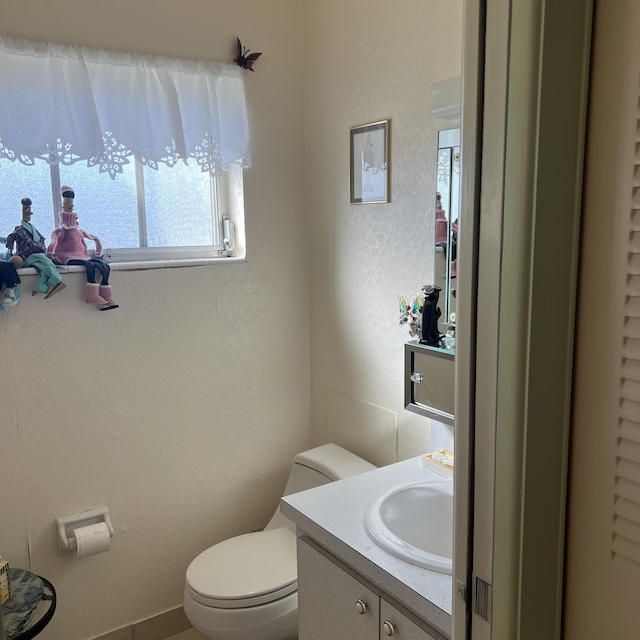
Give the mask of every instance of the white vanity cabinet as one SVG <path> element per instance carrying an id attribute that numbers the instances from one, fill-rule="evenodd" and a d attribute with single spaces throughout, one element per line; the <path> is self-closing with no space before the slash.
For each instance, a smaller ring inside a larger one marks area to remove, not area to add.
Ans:
<path id="1" fill-rule="evenodd" d="M 364 580 L 317 545 L 305 538 L 298 538 L 298 596 L 299 640 L 383 640 L 389 636 L 397 640 L 441 640 L 440 636 L 432 635 L 385 599 L 384 594 L 371 585 L 366 585 Z"/>

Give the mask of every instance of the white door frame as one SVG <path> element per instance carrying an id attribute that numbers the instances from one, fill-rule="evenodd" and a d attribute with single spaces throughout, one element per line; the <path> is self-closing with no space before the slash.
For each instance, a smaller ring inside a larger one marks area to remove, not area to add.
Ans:
<path id="1" fill-rule="evenodd" d="M 466 202 L 479 202 L 479 211 L 468 205 L 469 233 L 463 226 L 460 239 L 458 366 L 456 417 L 456 560 L 454 568 L 454 640 L 531 640 L 560 638 L 564 556 L 566 493 L 579 230 L 591 28 L 592 0 L 466 0 L 463 81 L 463 225 Z M 488 621 L 474 613 L 474 583 L 477 577 L 491 586 Z M 474 113 L 482 124 L 482 135 L 475 132 Z"/>

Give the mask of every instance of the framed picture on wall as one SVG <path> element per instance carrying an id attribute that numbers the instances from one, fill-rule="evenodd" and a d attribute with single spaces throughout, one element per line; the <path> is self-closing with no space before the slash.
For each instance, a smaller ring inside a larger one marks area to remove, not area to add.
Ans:
<path id="1" fill-rule="evenodd" d="M 350 204 L 385 203 L 390 202 L 390 176 L 389 149 L 390 121 L 389 119 L 350 128 Z"/>

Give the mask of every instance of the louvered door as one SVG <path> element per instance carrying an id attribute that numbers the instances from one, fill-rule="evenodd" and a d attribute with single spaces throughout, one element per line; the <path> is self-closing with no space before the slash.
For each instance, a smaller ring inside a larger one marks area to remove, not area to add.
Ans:
<path id="1" fill-rule="evenodd" d="M 630 282 L 629 294 L 626 309 L 623 354 L 622 353 L 620 408 L 618 419 L 615 486 L 613 501 L 613 553 L 638 565 L 640 572 L 640 308 L 640 275 L 629 278 Z M 631 234 L 640 236 L 640 220 L 638 220 L 638 231 Z M 640 207 L 633 213 L 640 218 Z M 635 187 L 640 193 L 640 183 Z M 632 249 L 640 251 L 640 247 Z"/>
<path id="2" fill-rule="evenodd" d="M 564 634 L 564 640 L 596 640 L 605 637 L 617 640 L 637 640 L 640 636 L 640 37 L 640 3 L 635 0 L 612 0 L 596 3 L 592 83 L 589 113 L 588 152 L 585 180 L 585 204 L 581 246 L 580 301 L 576 353 L 574 407 L 572 428 Z"/>
<path id="3" fill-rule="evenodd" d="M 620 374 L 620 406 L 618 418 L 613 530 L 613 552 L 640 565 L 640 86 L 638 96 L 638 111 L 636 115 L 635 147 L 633 159 L 625 169 L 634 175 L 629 193 L 630 201 L 628 220 L 628 233 L 625 298 L 622 322 L 623 328 Z"/>
<path id="4" fill-rule="evenodd" d="M 630 142 L 620 156 L 620 171 L 631 177 L 631 184 L 623 180 L 620 193 L 619 224 L 615 228 L 620 253 L 626 260 L 613 263 L 621 268 L 613 274 L 612 290 L 617 290 L 616 282 L 624 281 L 623 301 L 614 298 L 613 336 L 621 329 L 621 335 L 612 346 L 614 355 L 618 351 L 619 372 L 616 377 L 619 385 L 618 398 L 619 409 L 614 417 L 617 426 L 615 476 L 613 497 L 613 524 L 612 549 L 614 556 L 618 555 L 636 564 L 640 574 L 640 64 L 636 64 L 627 80 L 631 90 L 630 102 L 635 111 L 626 123 Z M 640 12 L 636 11 L 636 15 L 640 20 Z M 635 28 L 640 29 L 640 21 Z"/>

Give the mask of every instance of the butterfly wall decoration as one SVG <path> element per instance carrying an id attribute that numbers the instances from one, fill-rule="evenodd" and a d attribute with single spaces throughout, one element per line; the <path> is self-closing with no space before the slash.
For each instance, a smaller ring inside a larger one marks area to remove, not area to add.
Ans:
<path id="1" fill-rule="evenodd" d="M 239 66 L 254 72 L 253 65 L 262 54 L 259 52 L 255 53 L 251 53 L 246 47 L 243 47 L 239 38 L 237 38 L 237 56 L 234 60 Z"/>

